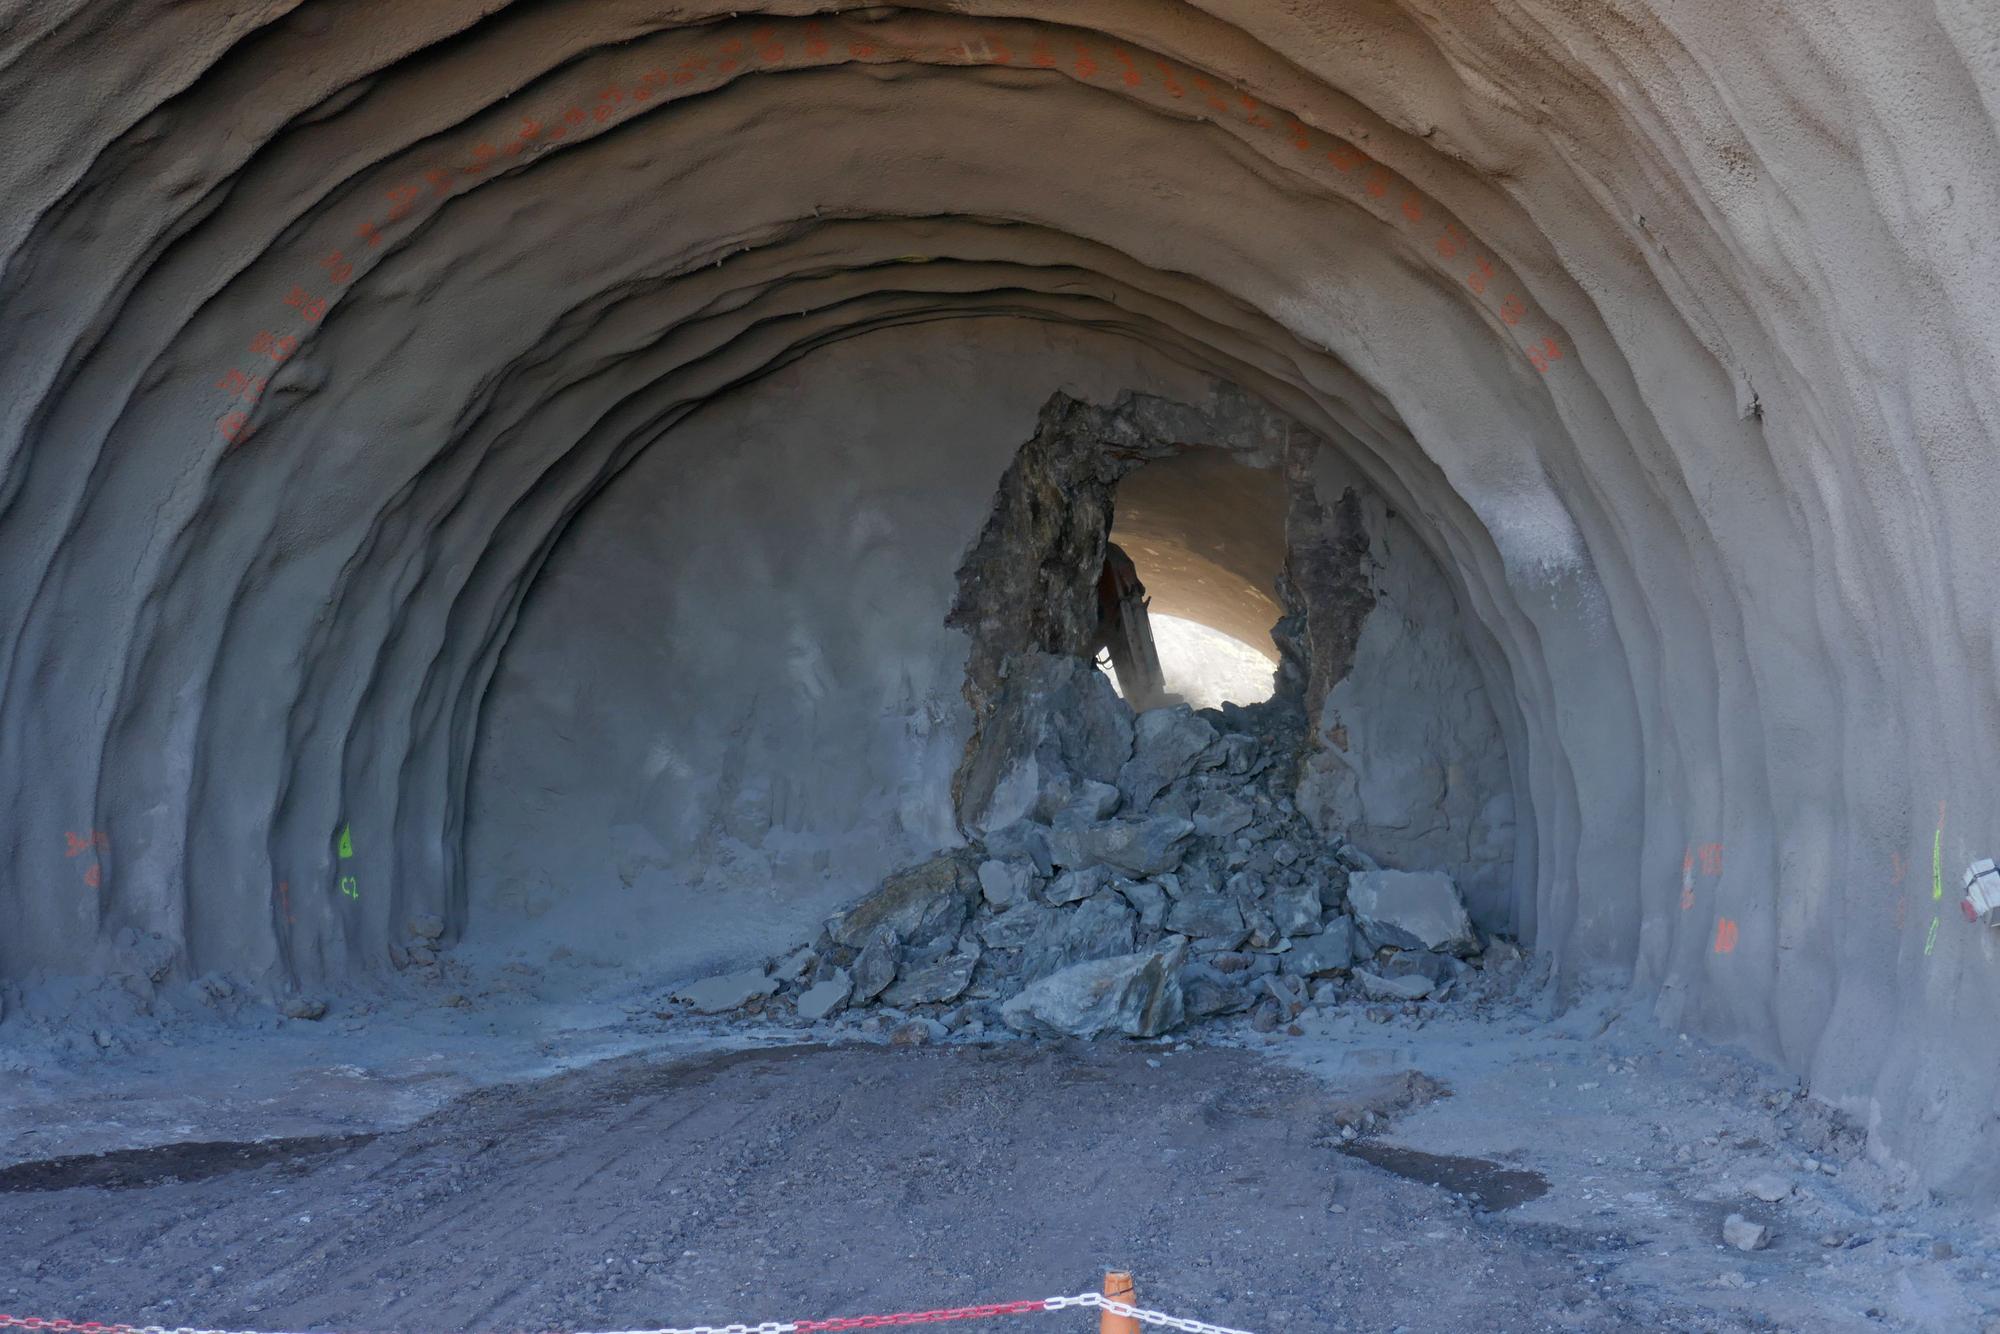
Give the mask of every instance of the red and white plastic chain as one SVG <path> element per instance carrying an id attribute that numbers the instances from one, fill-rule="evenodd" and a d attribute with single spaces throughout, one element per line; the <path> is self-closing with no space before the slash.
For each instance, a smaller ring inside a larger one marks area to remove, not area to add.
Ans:
<path id="1" fill-rule="evenodd" d="M 918 1325 L 1077 1308 L 1095 1308 L 1153 1325 L 1194 1334 L 1245 1334 L 1249 1332 L 1144 1309 L 1094 1293 L 901 1313 L 718 1326 L 660 1327 L 645 1330 L 611 1331 L 603 1334 L 810 1334 L 814 1331 L 843 1331 Z M 260 1334 L 253 1331 L 229 1331 L 82 1322 L 0 1314 L 0 1327 L 41 1331 L 51 1334 Z"/>

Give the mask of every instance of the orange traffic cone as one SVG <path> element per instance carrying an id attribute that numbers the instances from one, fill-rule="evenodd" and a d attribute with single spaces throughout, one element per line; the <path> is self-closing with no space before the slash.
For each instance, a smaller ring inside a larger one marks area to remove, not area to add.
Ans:
<path id="1" fill-rule="evenodd" d="M 1136 1305 L 1132 1275 L 1128 1272 L 1108 1271 L 1105 1276 L 1103 1292 L 1105 1297 L 1128 1304 Z M 1117 1314 L 1109 1311 L 1100 1311 L 1099 1334 L 1140 1334 L 1140 1323 L 1136 1318 Z"/>

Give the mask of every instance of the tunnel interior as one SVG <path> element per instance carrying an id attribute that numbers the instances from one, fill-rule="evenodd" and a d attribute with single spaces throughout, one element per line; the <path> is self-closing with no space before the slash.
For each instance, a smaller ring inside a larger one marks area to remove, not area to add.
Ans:
<path id="1" fill-rule="evenodd" d="M 665 978 L 736 966 L 789 949 L 893 872 L 970 838 L 965 788 L 1010 655 L 1036 648 L 1090 657 L 1080 611 L 1109 537 L 1132 556 L 1157 610 L 1263 653 L 1301 729 L 1291 774 L 1298 811 L 1387 867 L 1449 873 L 1482 932 L 1519 938 L 1566 984 L 1609 975 L 1666 1026 L 1743 1046 L 1866 1123 L 1875 1148 L 1955 1192 L 2000 1184 L 2000 1078 L 1977 1022 L 2000 998 L 1992 929 L 1956 907 L 1962 867 L 1988 855 L 1999 728 L 1990 539 L 2000 254 L 1981 237 L 2000 195 L 2000 35 L 1980 5 L 1833 3 L 1794 15 L 1715 5 L 1098 0 L 853 6 L 472 3 L 123 7 L 87 1 L 22 10 L 0 29 L 0 108 L 37 130 L 1 163 L 0 779 L 9 785 L 0 979 L 21 992 L 59 975 L 231 976 L 272 992 L 376 985 L 434 949 L 572 952 Z M 80 110 L 59 73 L 86 46 L 99 79 Z"/>

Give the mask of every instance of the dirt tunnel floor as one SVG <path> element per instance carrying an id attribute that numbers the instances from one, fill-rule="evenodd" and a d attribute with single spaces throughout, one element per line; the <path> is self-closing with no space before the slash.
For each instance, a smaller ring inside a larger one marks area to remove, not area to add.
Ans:
<path id="1" fill-rule="evenodd" d="M 405 1128 L 260 1146 L 165 1147 L 91 1162 L 47 1158 L 0 1173 L 0 1309 L 50 1316 L 284 1330 L 622 1329 L 925 1308 L 1083 1291 L 1108 1266 L 1135 1270 L 1144 1303 L 1253 1331 L 1805 1330 L 1981 1327 L 1973 1290 L 1991 1262 L 1964 1233 L 1953 1258 L 1933 1254 L 1940 1214 L 1868 1217 L 1831 1202 L 1871 1188 L 1865 1159 L 1784 1207 L 1741 1200 L 1750 1169 L 1775 1164 L 1797 1183 L 1801 1137 L 1818 1125 L 1727 1058 L 1697 1052 L 1597 1007 L 1558 1020 L 1342 1015 L 1278 1045 L 773 1046 L 674 1059 L 627 1057 L 546 1079 L 474 1091 Z M 1716 1249 L 1719 1218 L 1737 1208 L 1777 1223 L 1777 1244 L 1752 1256 Z M 1341 1149 L 1337 1123 L 1370 1108 L 1387 1118 L 1367 1160 Z M 1029 1315 L 957 1328 L 1083 1331 L 1095 1316 Z M 1465 1199 L 1414 1177 L 1441 1165 Z M 1488 1167 L 1425 1156 L 1457 1150 L 1494 1156 Z M 1432 1099 L 1422 1069 L 1454 1090 Z"/>

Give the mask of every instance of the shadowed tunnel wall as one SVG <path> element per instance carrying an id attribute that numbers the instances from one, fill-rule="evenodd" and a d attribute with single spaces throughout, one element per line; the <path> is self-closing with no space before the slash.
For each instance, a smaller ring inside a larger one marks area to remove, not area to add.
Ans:
<path id="1" fill-rule="evenodd" d="M 928 708 L 952 641 L 917 618 L 1048 394 L 1237 388 L 1304 430 L 1396 513 L 1443 575 L 1505 744 L 1520 845 L 1506 917 L 1568 976 L 1611 969 L 1669 1024 L 1750 1045 L 1868 1121 L 1877 1146 L 1956 1190 L 2000 1186 L 2000 1077 L 1983 1034 L 1999 993 L 1994 933 L 1959 920 L 1951 887 L 1967 860 L 1993 852 L 1996 332 L 2000 12 L 1977 0 L 1823 0 L 1781 7 L 1609 0 L 970 3 L 729 11 L 654 1 L 414 4 L 73 1 L 0 5 L 0 643 L 0 782 L 6 783 L 0 976 L 117 969 L 135 932 L 167 941 L 183 972 L 222 969 L 278 986 L 376 971 L 409 914 L 436 911 L 459 933 L 498 889 L 472 855 L 489 691 L 540 576 L 634 480 L 660 495 L 761 445 L 774 470 L 708 478 L 706 523 L 784 590 L 799 531 L 879 543 L 885 601 L 868 608 L 928 663 L 907 687 L 803 608 L 759 651 L 855 656 L 833 679 L 907 721 Z M 870 335 L 905 328 L 947 344 L 981 321 L 1016 330 L 968 363 L 999 413 L 988 431 L 917 439 L 907 379 L 868 372 Z M 830 449 L 749 426 L 780 376 L 844 349 L 856 373 Z M 934 740 L 898 733 L 864 769 L 913 781 L 895 827 L 914 844 L 936 814 Z M 767 504 L 785 465 L 827 469 L 821 503 L 874 505 L 877 531 L 808 513 L 809 485 Z M 699 550 L 683 539 L 635 590 L 698 588 Z M 760 707 L 722 680 L 698 706 L 718 719 Z M 898 805 L 874 788 L 857 821 Z"/>

